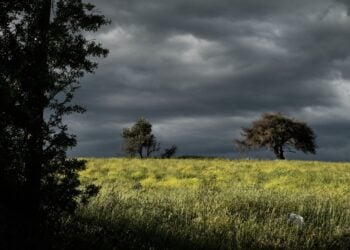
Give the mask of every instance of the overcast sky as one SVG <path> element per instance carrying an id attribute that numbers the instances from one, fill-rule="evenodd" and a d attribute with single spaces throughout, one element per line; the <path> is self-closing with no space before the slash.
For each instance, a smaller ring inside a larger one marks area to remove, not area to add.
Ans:
<path id="1" fill-rule="evenodd" d="M 77 93 L 75 101 L 89 110 L 84 114 L 69 117 L 68 122 L 72 132 L 78 136 L 78 146 L 70 152 L 75 156 L 121 156 L 121 132 L 123 127 L 130 127 L 138 117 L 143 116 L 153 124 L 154 133 L 164 148 L 176 143 L 179 149 L 178 155 L 210 155 L 242 157 L 234 151 L 232 140 L 240 137 L 240 127 L 247 126 L 265 112 L 282 112 L 289 116 L 306 121 L 316 131 L 318 150 L 317 155 L 287 154 L 288 159 L 350 160 L 350 15 L 350 0 L 319 0 L 315 1 L 295 0 L 146 0 L 91 0 L 113 23 L 94 34 L 90 34 L 89 38 L 99 40 L 110 52 L 108 58 L 100 61 L 99 67 L 95 74 L 87 76 L 81 81 L 82 87 Z M 243 157 L 273 157 L 267 150 L 243 155 Z"/>

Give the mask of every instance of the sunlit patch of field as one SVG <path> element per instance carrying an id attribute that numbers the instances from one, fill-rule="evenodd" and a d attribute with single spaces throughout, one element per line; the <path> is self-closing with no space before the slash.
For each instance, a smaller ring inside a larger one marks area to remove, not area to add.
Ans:
<path id="1" fill-rule="evenodd" d="M 104 232 L 103 240 L 91 232 L 91 243 L 109 249 L 116 245 L 135 249 L 261 249 L 331 249 L 350 249 L 350 163 L 345 163 L 294 161 L 267 161 L 208 159 L 149 159 L 145 160 L 121 158 L 91 159 L 87 160 L 87 169 L 79 174 L 83 183 L 94 183 L 102 187 L 100 193 L 89 205 L 80 208 L 78 213 L 80 217 L 93 222 Z M 287 223 L 287 215 L 292 212 L 302 215 L 306 221 L 303 226 Z"/>

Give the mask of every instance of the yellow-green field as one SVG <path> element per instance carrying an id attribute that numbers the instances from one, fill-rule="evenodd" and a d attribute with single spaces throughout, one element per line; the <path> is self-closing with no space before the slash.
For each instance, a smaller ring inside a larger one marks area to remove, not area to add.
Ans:
<path id="1" fill-rule="evenodd" d="M 350 249 L 350 163 L 336 163 L 293 161 L 263 161 L 212 159 L 150 159 L 144 160 L 120 158 L 87 159 L 87 168 L 81 174 L 82 183 L 94 183 L 101 186 L 100 193 L 86 206 L 79 208 L 78 213 L 80 218 L 94 228 L 81 224 L 81 229 L 89 238 L 89 245 L 95 249 Z M 301 226 L 287 221 L 288 214 L 294 212 L 304 217 L 305 223 Z"/>

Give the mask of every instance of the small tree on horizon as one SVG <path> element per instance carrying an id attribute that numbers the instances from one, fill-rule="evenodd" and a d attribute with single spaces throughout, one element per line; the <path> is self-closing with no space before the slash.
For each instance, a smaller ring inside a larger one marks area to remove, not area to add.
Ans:
<path id="1" fill-rule="evenodd" d="M 168 158 L 168 159 L 172 157 L 176 154 L 177 150 L 177 146 L 175 145 L 173 145 L 169 148 L 164 149 L 164 151 L 161 155 L 162 158 Z"/>
<path id="2" fill-rule="evenodd" d="M 124 143 L 122 148 L 124 152 L 131 156 L 134 156 L 138 154 L 140 158 L 144 158 L 144 156 L 149 157 L 151 156 L 151 154 L 160 150 L 160 145 L 157 141 L 155 136 L 152 133 L 152 124 L 144 118 L 142 117 L 137 119 L 134 125 L 130 128 L 124 128 L 122 134 L 123 140 L 124 138 Z M 145 156 L 144 154 L 145 151 Z"/>
<path id="3" fill-rule="evenodd" d="M 254 148 L 262 148 L 266 147 L 274 152 L 277 159 L 285 159 L 284 151 L 293 152 L 292 148 L 307 153 L 316 154 L 315 132 L 304 122 L 289 118 L 280 113 L 264 113 L 261 118 L 253 122 L 251 127 L 246 128 L 242 128 L 243 132 L 242 131 L 243 140 L 235 140 L 235 147 L 239 150 L 250 150 Z"/>

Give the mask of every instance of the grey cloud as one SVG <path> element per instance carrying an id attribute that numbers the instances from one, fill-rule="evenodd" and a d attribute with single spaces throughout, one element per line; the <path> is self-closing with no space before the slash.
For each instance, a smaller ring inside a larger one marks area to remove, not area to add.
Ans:
<path id="1" fill-rule="evenodd" d="M 347 119 L 332 119 L 347 115 L 346 111 L 350 104 L 349 92 L 350 19 L 348 13 L 349 2 L 328 0 L 312 1 L 296 0 L 292 1 L 224 0 L 217 1 L 201 0 L 190 1 L 180 0 L 154 1 L 119 0 L 113 1 L 93 0 L 97 6 L 114 23 L 96 34 L 89 34 L 90 38 L 99 40 L 110 49 L 110 56 L 101 62 L 95 75 L 85 77 L 82 81 L 82 87 L 75 101 L 87 107 L 88 111 L 84 116 L 74 116 L 68 119 L 72 132 L 77 134 L 80 144 L 72 151 L 73 155 L 111 156 L 120 153 L 120 130 L 140 116 L 146 116 L 155 126 L 155 133 L 164 144 L 178 144 L 181 154 L 196 154 L 238 156 L 233 150 L 232 140 L 237 137 L 241 126 L 246 126 L 263 112 L 280 111 L 305 120 L 316 128 L 321 153 L 312 159 L 346 159 L 345 151 L 350 144 L 343 139 L 350 135 L 346 128 L 350 125 Z M 271 156 L 265 152 L 251 153 L 255 156 Z M 290 157 L 308 159 L 311 157 L 298 154 Z M 244 122 L 238 122 L 236 117 L 244 117 Z M 320 121 L 322 110 L 327 113 Z"/>

